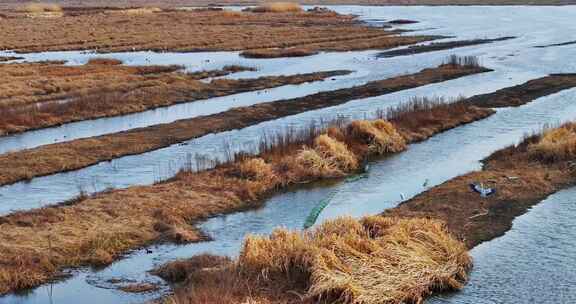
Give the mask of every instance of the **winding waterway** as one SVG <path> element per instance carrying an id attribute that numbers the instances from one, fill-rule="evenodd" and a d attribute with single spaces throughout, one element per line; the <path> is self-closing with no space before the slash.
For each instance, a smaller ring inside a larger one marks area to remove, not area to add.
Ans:
<path id="1" fill-rule="evenodd" d="M 374 59 L 377 51 L 336 54 L 360 63 L 351 79 L 376 79 L 437 64 L 448 54 L 481 55 L 484 64 L 496 71 L 378 97 L 354 101 L 335 107 L 300 114 L 238 130 L 205 136 L 191 141 L 186 145 L 177 145 L 141 155 L 126 157 L 73 172 L 37 178 L 26 184 L 22 183 L 0 188 L 2 214 L 14 209 L 28 209 L 74 196 L 80 188 L 93 186 L 94 192 L 107 186 L 124 187 L 136 184 L 148 184 L 172 174 L 188 153 L 221 154 L 222 141 L 227 140 L 238 149 L 249 149 L 264 130 L 303 125 L 312 120 L 344 114 L 353 117 L 362 117 L 378 108 L 398 104 L 413 96 L 469 96 L 493 91 L 551 73 L 576 72 L 576 66 L 565 58 L 574 58 L 576 49 L 572 47 L 532 48 L 532 46 L 556 43 L 576 39 L 575 7 L 358 7 L 341 6 L 335 10 L 359 14 L 361 18 L 376 25 L 390 19 L 416 19 L 422 23 L 405 27 L 414 29 L 431 28 L 420 32 L 471 38 L 514 36 L 518 38 L 493 44 L 396 58 Z M 378 213 L 399 203 L 431 187 L 459 175 L 481 167 L 480 161 L 494 151 L 519 141 L 523 135 L 540 129 L 542 125 L 576 119 L 576 90 L 572 89 L 541 98 L 522 107 L 501 109 L 489 118 L 453 129 L 411 146 L 406 152 L 374 162 L 368 177 L 351 183 L 339 183 L 290 191 L 270 198 L 262 208 L 213 218 L 199 226 L 213 237 L 214 241 L 182 246 L 162 245 L 151 247 L 152 253 L 139 250 L 100 271 L 82 269 L 74 271 L 72 279 L 35 289 L 24 295 L 10 295 L 0 299 L 0 303 L 76 303 L 89 301 L 95 303 L 137 303 L 157 297 L 158 293 L 132 295 L 110 288 L 109 279 L 120 278 L 141 282 L 145 281 L 162 282 L 146 272 L 155 266 L 174 259 L 205 252 L 236 256 L 243 238 L 247 233 L 265 234 L 279 226 L 300 229 L 306 216 L 318 201 L 334 190 L 339 191 L 317 222 L 343 215 L 359 216 Z M 576 299 L 575 278 L 576 240 L 574 189 L 569 189 L 551 196 L 528 213 L 516 219 L 512 229 L 502 237 L 482 244 L 471 251 L 476 263 L 468 286 L 459 293 L 434 297 L 429 303 L 573 303 Z M 142 64 L 141 55 L 125 54 L 128 63 Z M 332 88 L 347 84 L 344 78 Z M 259 73 L 275 73 L 264 68 Z M 308 59 L 292 59 L 297 63 Z M 50 56 L 67 56 L 59 53 Z"/>

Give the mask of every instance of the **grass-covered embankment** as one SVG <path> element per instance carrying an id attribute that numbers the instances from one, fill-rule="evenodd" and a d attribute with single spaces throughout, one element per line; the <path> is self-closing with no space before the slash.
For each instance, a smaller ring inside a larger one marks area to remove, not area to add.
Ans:
<path id="1" fill-rule="evenodd" d="M 75 66 L 66 66 L 59 62 L 28 63 L 0 65 L 0 75 L 4 81 L 0 86 L 0 135 L 12 134 L 42 128 L 52 127 L 71 122 L 130 114 L 171 105 L 233 94 L 313 81 L 347 73 L 343 71 L 328 73 L 312 73 L 300 75 L 262 77 L 251 79 L 215 79 L 208 82 L 204 79 L 255 69 L 241 66 L 226 66 L 221 69 L 189 73 L 181 72 L 182 66 L 123 66 L 119 60 L 99 58 L 90 60 L 87 65 Z"/>
<path id="2" fill-rule="evenodd" d="M 197 172 L 184 171 L 168 181 L 150 186 L 133 187 L 79 199 L 75 204 L 50 207 L 17 213 L 0 218 L 0 294 L 41 284 L 56 276 L 62 269 L 75 266 L 108 264 L 129 250 L 159 241 L 191 242 L 205 239 L 193 224 L 207 217 L 261 205 L 265 197 L 289 186 L 321 179 L 342 177 L 358 171 L 364 158 L 376 155 L 387 155 L 405 150 L 408 143 L 424 139 L 437 133 L 490 115 L 494 111 L 467 105 L 462 102 L 447 104 L 420 102 L 408 104 L 379 114 L 383 119 L 353 121 L 349 123 L 339 122 L 325 129 L 311 127 L 304 132 L 280 134 L 262 141 L 262 154 L 254 157 L 239 155 L 235 159 L 212 170 Z"/>
<path id="3" fill-rule="evenodd" d="M 215 114 L 182 120 L 167 124 L 158 125 L 84 139 L 79 139 L 0 155 L 0 185 L 4 185 L 30 179 L 35 177 L 79 169 L 102 162 L 128 155 L 138 154 L 158 149 L 212 133 L 220 132 L 247 127 L 266 121 L 345 103 L 352 100 L 385 94 L 489 71 L 491 70 L 476 65 L 444 64 L 438 67 L 425 69 L 417 73 L 375 81 L 359 86 L 314 94 L 298 98 L 262 103 L 250 106 L 236 108 Z M 322 79 L 347 73 L 343 71 L 334 71 L 281 77 L 283 83 L 299 83 Z M 280 81 L 274 84 L 280 85 Z"/>

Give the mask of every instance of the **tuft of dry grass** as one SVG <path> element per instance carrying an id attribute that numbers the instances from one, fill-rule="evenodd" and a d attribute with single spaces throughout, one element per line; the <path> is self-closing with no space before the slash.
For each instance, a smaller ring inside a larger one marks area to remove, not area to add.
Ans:
<path id="1" fill-rule="evenodd" d="M 352 122 L 349 127 L 349 132 L 355 137 L 368 144 L 369 150 L 374 153 L 378 154 L 393 153 L 402 151 L 406 149 L 406 140 L 397 132 L 395 127 L 391 123 L 381 119 L 372 121 L 360 120 Z"/>
<path id="2" fill-rule="evenodd" d="M 61 12 L 62 8 L 57 4 L 51 3 L 30 3 L 23 6 L 22 10 L 29 13 L 33 13 L 52 12 Z"/>
<path id="3" fill-rule="evenodd" d="M 162 12 L 162 9 L 161 9 L 157 7 L 141 7 L 139 8 L 133 8 L 117 10 L 112 10 L 110 11 L 111 13 L 122 14 L 131 16 L 136 15 L 145 15 L 149 14 Z"/>
<path id="4" fill-rule="evenodd" d="M 302 7 L 298 3 L 290 2 L 268 2 L 256 7 L 251 8 L 247 9 L 252 12 L 261 13 L 294 13 L 303 12 Z"/>
<path id="5" fill-rule="evenodd" d="M 404 219 L 373 216 L 361 219 L 343 218 L 328 221 L 311 231 L 301 232 L 277 229 L 269 236 L 247 236 L 239 257 L 235 262 L 222 265 L 219 269 L 202 272 L 196 271 L 189 275 L 185 293 L 177 289 L 173 302 L 193 304 L 211 302 L 217 295 L 226 294 L 226 301 L 216 301 L 223 304 L 257 300 L 267 303 L 292 303 L 296 302 L 315 303 L 421 303 L 425 297 L 436 291 L 459 289 L 467 279 L 467 273 L 472 264 L 465 246 L 448 234 L 443 222 L 418 218 Z M 219 278 L 226 274 L 229 278 L 214 285 L 215 281 L 207 278 Z M 205 298 L 210 290 L 213 298 Z"/>
<path id="6" fill-rule="evenodd" d="M 535 143 L 530 144 L 528 147 L 528 151 L 531 158 L 547 162 L 555 162 L 576 159 L 576 123 L 570 122 L 556 128 L 548 129 L 544 130 L 541 135 L 539 135 Z"/>
<path id="7" fill-rule="evenodd" d="M 321 134 L 314 139 L 313 148 L 304 146 L 298 153 L 295 159 L 305 172 L 311 176 L 318 177 L 334 177 L 343 176 L 357 169 L 358 167 L 358 158 L 354 153 L 350 151 L 346 144 L 335 139 L 326 134 Z"/>

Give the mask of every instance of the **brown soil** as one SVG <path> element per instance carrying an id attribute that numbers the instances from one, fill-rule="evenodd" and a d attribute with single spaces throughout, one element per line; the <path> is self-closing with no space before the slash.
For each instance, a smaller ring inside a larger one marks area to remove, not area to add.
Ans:
<path id="1" fill-rule="evenodd" d="M 242 128 L 262 122 L 321 108 L 338 105 L 356 99 L 371 97 L 474 74 L 490 71 L 484 68 L 443 65 L 437 68 L 425 69 L 415 74 L 402 76 L 371 82 L 361 86 L 319 93 L 299 98 L 263 103 L 247 107 L 236 108 L 216 114 L 177 121 L 172 123 L 147 127 L 101 136 L 42 146 L 37 148 L 0 155 L 0 167 L 4 168 L 0 174 L 0 184 L 8 184 L 50 174 L 78 169 L 123 156 L 143 153 L 212 133 Z M 341 74 L 343 72 L 321 72 L 310 75 L 303 75 L 298 79 L 317 80 Z"/>
<path id="2" fill-rule="evenodd" d="M 423 193 L 393 209 L 385 211 L 382 215 L 389 216 L 416 217 L 426 217 L 444 220 L 453 234 L 466 242 L 469 248 L 502 235 L 511 228 L 513 219 L 529 210 L 531 206 L 535 205 L 548 196 L 576 182 L 576 175 L 574 169 L 574 162 L 566 159 L 551 162 L 540 159 L 535 159 L 529 150 L 529 146 L 538 140 L 539 136 L 529 138 L 517 147 L 510 147 L 496 152 L 485 160 L 483 170 L 467 174 L 448 181 Z M 486 186 L 496 188 L 496 194 L 484 198 L 470 189 L 469 184 L 482 182 Z"/>
<path id="3" fill-rule="evenodd" d="M 249 161 L 241 159 L 237 162 L 224 165 L 216 169 L 197 173 L 182 172 L 169 181 L 150 186 L 133 187 L 123 190 L 115 190 L 86 198 L 80 198 L 76 203 L 15 213 L 0 218 L 0 294 L 19 289 L 38 285 L 58 274 L 61 269 L 81 265 L 97 265 L 108 264 L 129 250 L 158 241 L 189 242 L 200 241 L 206 238 L 192 225 L 207 217 L 262 205 L 264 197 L 288 186 L 330 177 L 344 176 L 355 171 L 359 164 L 356 160 L 348 167 L 327 167 L 318 171 L 303 164 L 299 153 L 290 153 L 302 148 L 300 140 L 296 139 L 286 147 L 281 145 L 264 152 L 261 157 Z M 364 128 L 368 122 L 356 122 L 325 131 L 344 141 L 351 151 L 342 155 L 354 158 L 361 158 L 376 154 L 388 154 L 401 151 L 406 148 L 404 141 L 420 140 L 461 124 L 483 118 L 493 113 L 491 109 L 480 109 L 461 102 L 450 105 L 439 105 L 432 107 L 411 106 L 406 112 L 396 111 L 389 114 L 392 124 L 380 120 L 373 125 L 384 129 Z M 372 137 L 371 132 L 385 132 L 393 137 Z M 396 134 L 395 129 L 409 137 L 405 138 Z M 412 129 L 415 120 L 420 121 L 416 129 Z M 305 135 L 308 141 L 314 137 Z"/>
<path id="4" fill-rule="evenodd" d="M 17 12 L 4 12 L 9 18 L 0 18 L 0 49 L 7 49 L 19 52 L 58 51 L 69 50 L 96 50 L 100 52 L 111 52 L 143 50 L 187 52 L 204 51 L 231 51 L 272 48 L 306 47 L 312 50 L 339 51 L 374 49 L 385 49 L 430 40 L 437 38 L 428 36 L 396 36 L 394 31 L 360 25 L 353 16 L 340 15 L 330 12 L 265 13 L 218 11 L 209 10 L 181 11 L 174 10 L 143 13 L 123 13 L 117 10 L 86 10 L 81 14 L 69 14 L 64 9 L 64 16 L 57 18 L 29 18 Z"/>
<path id="5" fill-rule="evenodd" d="M 296 84 L 323 79 L 334 74 L 326 73 L 285 76 L 273 76 L 250 79 L 233 80 L 219 79 L 206 82 L 199 80 L 252 69 L 238 66 L 228 66 L 221 70 L 204 71 L 192 73 L 174 72 L 181 67 L 175 66 L 160 66 L 130 67 L 113 64 L 108 59 L 105 63 L 100 60 L 95 63 L 72 67 L 50 64 L 18 64 L 0 65 L 0 74 L 6 81 L 0 84 L 0 88 L 6 88 L 0 95 L 0 134 L 9 134 L 53 126 L 76 121 L 129 114 L 180 103 L 292 84 Z"/>
<path id="6" fill-rule="evenodd" d="M 391 57 L 402 56 L 444 50 L 463 47 L 484 44 L 507 40 L 515 38 L 516 37 L 501 37 L 503 38 L 489 39 L 483 39 L 465 40 L 446 42 L 435 42 L 425 45 L 419 45 L 407 47 L 402 49 L 383 52 L 376 56 L 386 58 Z"/>
<path id="7" fill-rule="evenodd" d="M 476 96 L 470 98 L 470 102 L 475 105 L 481 107 L 489 107 L 493 108 L 504 107 L 513 107 L 522 105 L 530 102 L 538 98 L 559 92 L 560 91 L 576 87 L 576 74 L 552 74 L 552 75 L 529 81 L 523 84 L 499 90 L 495 92 Z"/>

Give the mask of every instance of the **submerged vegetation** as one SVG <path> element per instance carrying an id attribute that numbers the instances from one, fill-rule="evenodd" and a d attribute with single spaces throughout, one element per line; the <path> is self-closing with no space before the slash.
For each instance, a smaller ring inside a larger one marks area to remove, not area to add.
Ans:
<path id="1" fill-rule="evenodd" d="M 300 232 L 277 229 L 269 237 L 247 236 L 237 261 L 214 258 L 191 259 L 190 265 L 183 261 L 163 267 L 159 272 L 170 278 L 185 281 L 184 286 L 177 289 L 171 303 L 186 304 L 215 303 L 363 303 L 369 304 L 408 303 L 419 303 L 433 291 L 460 289 L 467 278 L 467 272 L 471 266 L 471 260 L 464 245 L 450 236 L 441 222 L 424 219 L 402 219 L 373 216 L 357 220 L 350 218 L 341 218 L 329 221 L 310 231 Z M 185 270 L 186 275 L 167 276 L 168 268 L 174 275 L 174 269 Z"/>

